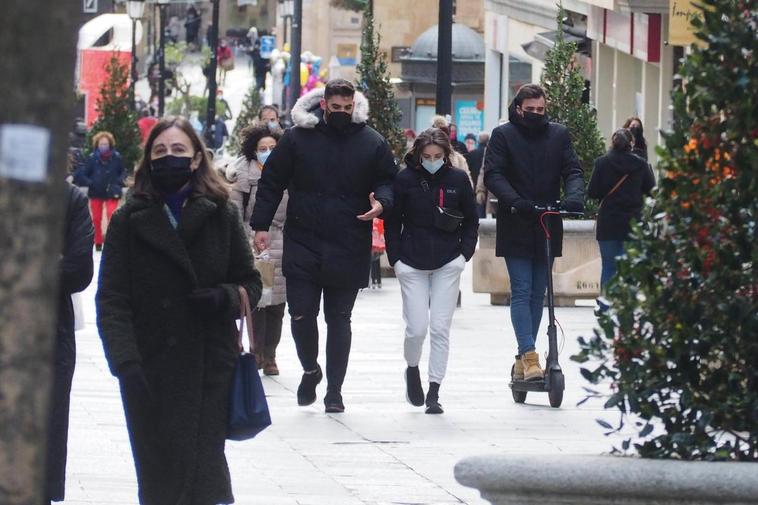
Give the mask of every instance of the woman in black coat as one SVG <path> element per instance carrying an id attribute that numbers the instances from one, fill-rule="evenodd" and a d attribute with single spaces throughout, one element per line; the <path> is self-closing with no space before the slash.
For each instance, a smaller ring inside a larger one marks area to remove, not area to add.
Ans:
<path id="1" fill-rule="evenodd" d="M 78 189 L 70 184 L 66 183 L 67 196 L 64 229 L 64 246 L 59 265 L 60 279 L 57 329 L 49 438 L 47 452 L 47 501 L 63 501 L 65 493 L 65 472 L 66 468 L 70 394 L 76 359 L 75 330 L 75 320 L 71 297 L 73 293 L 81 292 L 90 284 L 93 274 L 92 248 L 94 231 L 86 196 Z"/>
<path id="2" fill-rule="evenodd" d="M 110 369 L 119 379 L 138 480 L 140 503 L 152 505 L 210 505 L 233 502 L 229 472 L 224 454 L 230 386 L 238 354 L 235 320 L 240 312 L 238 286 L 245 288 L 254 307 L 261 295 L 261 282 L 238 210 L 229 199 L 227 187 L 211 167 L 202 142 L 186 119 L 169 117 L 157 124 L 146 141 L 144 157 L 136 174 L 134 194 L 113 216 L 103 252 L 97 298 L 98 327 Z"/>
<path id="3" fill-rule="evenodd" d="M 478 235 L 478 217 L 473 189 L 467 173 L 450 165 L 452 147 L 446 132 L 433 128 L 423 132 L 416 138 L 413 148 L 405 158 L 407 168 L 399 172 L 394 182 L 395 206 L 385 222 L 385 240 L 387 253 L 401 286 L 403 305 L 403 316 L 406 324 L 405 345 L 407 400 L 416 407 L 426 404 L 426 414 L 440 414 L 444 411 L 439 403 L 439 387 L 445 375 L 449 352 L 449 333 L 459 291 L 460 275 L 475 252 Z M 427 331 L 430 335 L 429 390 L 425 400 L 418 367 Z"/>
<path id="4" fill-rule="evenodd" d="M 631 152 L 634 144 L 632 133 L 626 129 L 620 129 L 613 134 L 611 151 L 596 160 L 588 188 L 588 196 L 601 201 L 597 221 L 596 236 L 600 249 L 602 261 L 601 284 L 603 289 L 616 272 L 616 258 L 624 253 L 624 242 L 628 237 L 631 228 L 630 223 L 632 219 L 639 219 L 645 195 L 650 193 L 655 185 L 655 180 L 650 164 Z"/>

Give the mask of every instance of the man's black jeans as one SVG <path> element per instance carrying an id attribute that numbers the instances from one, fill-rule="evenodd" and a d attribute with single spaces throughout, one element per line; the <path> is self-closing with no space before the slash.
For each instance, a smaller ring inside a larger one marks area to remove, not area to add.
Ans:
<path id="1" fill-rule="evenodd" d="M 351 344 L 351 314 L 358 292 L 358 288 L 333 287 L 323 286 L 305 279 L 286 277 L 287 299 L 291 321 L 291 327 L 299 359 L 304 371 L 316 370 L 319 346 L 319 336 L 317 320 L 321 303 L 321 296 L 323 291 L 324 311 L 327 328 L 326 357 L 326 375 L 328 383 L 328 389 L 340 391 L 346 374 Z"/>

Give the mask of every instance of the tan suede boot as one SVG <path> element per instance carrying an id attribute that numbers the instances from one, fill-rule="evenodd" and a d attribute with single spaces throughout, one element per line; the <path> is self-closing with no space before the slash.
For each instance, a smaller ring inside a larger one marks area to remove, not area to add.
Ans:
<path id="1" fill-rule="evenodd" d="M 544 377 L 544 372 L 539 363 L 539 356 L 535 350 L 524 354 L 521 359 L 524 372 L 524 380 L 529 381 L 542 380 Z"/>
<path id="2" fill-rule="evenodd" d="M 524 366 L 520 356 L 516 356 L 513 368 L 512 376 L 512 380 L 517 381 L 524 381 Z"/>

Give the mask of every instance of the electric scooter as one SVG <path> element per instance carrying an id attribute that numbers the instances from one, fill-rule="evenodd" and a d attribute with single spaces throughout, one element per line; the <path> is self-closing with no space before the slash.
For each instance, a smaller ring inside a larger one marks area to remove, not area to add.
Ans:
<path id="1" fill-rule="evenodd" d="M 548 392 L 550 406 L 557 409 L 562 403 L 565 386 L 564 375 L 558 361 L 558 354 L 557 333 L 555 319 L 555 309 L 552 270 L 552 255 L 549 226 L 544 219 L 549 216 L 574 216 L 581 217 L 584 213 L 570 212 L 563 210 L 557 204 L 553 206 L 535 206 L 535 211 L 539 213 L 539 221 L 545 236 L 545 251 L 547 260 L 547 282 L 548 328 L 548 353 L 545 370 L 544 379 L 535 381 L 513 380 L 514 366 L 511 370 L 511 381 L 509 385 L 512 392 L 513 400 L 517 403 L 524 403 L 528 392 Z M 516 213 L 516 209 L 511 209 L 512 213 Z"/>

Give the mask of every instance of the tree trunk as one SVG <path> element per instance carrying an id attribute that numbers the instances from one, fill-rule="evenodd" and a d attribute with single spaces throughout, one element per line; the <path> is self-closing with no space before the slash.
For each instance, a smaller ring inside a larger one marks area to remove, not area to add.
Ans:
<path id="1" fill-rule="evenodd" d="M 82 3 L 78 1 L 50 2 L 46 0 L 3 0 L 0 18 L 0 133 L 6 139 L 0 145 L 0 501 L 3 505 L 42 504 L 45 497 L 45 467 L 52 357 L 57 313 L 58 262 L 61 250 L 65 176 L 68 136 L 72 123 L 73 90 L 77 35 Z M 10 125 L 28 125 L 46 129 L 51 137 L 49 146 L 40 143 L 23 147 L 16 142 L 8 149 L 2 150 L 12 132 L 19 132 Z M 40 172 L 42 179 L 36 182 L 7 177 L 10 165 L 27 169 L 24 164 L 9 164 L 9 157 L 20 152 L 29 163 L 29 173 L 33 172 L 34 160 L 47 169 Z"/>

